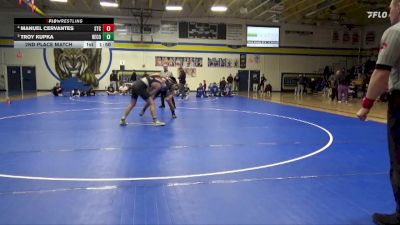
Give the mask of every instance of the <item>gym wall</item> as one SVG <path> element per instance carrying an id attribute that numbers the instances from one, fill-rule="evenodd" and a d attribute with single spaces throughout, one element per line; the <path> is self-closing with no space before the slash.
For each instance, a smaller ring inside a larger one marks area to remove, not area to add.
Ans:
<path id="1" fill-rule="evenodd" d="M 198 83 L 204 80 L 208 82 L 218 82 L 222 77 L 226 77 L 230 74 L 235 75 L 239 68 L 220 68 L 208 67 L 208 58 L 239 58 L 239 53 L 247 53 L 247 70 L 260 70 L 267 78 L 274 90 L 280 90 L 281 84 L 281 73 L 290 72 L 308 73 L 321 72 L 326 65 L 338 67 L 352 66 L 357 64 L 358 60 L 364 60 L 357 55 L 360 53 L 366 56 L 368 51 L 363 50 L 359 52 L 359 48 L 374 48 L 378 45 L 382 30 L 375 27 L 358 28 L 360 33 L 360 44 L 352 44 L 351 41 L 344 44 L 340 39 L 337 43 L 332 43 L 332 32 L 337 29 L 339 33 L 347 31 L 339 27 L 326 27 L 322 28 L 314 26 L 294 25 L 281 26 L 281 48 L 277 49 L 271 48 L 244 48 L 234 49 L 225 46 L 229 44 L 245 44 L 245 39 L 227 42 L 219 40 L 181 39 L 177 40 L 180 44 L 168 48 L 160 43 L 165 42 L 171 42 L 173 38 L 167 35 L 164 36 L 158 33 L 154 34 L 152 43 L 139 43 L 135 41 L 140 39 L 138 35 L 116 35 L 115 49 L 102 49 L 102 60 L 100 68 L 100 72 L 97 76 L 100 80 L 99 89 L 104 89 L 109 83 L 109 75 L 113 69 L 119 69 L 120 63 L 124 61 L 126 69 L 151 70 L 159 70 L 163 68 L 155 65 L 155 56 L 172 57 L 199 57 L 203 59 L 203 67 L 196 67 L 196 76 L 187 78 L 191 90 L 197 87 Z M 12 49 L 13 24 L 12 19 L 8 18 L 0 18 L 0 25 L 6 29 L 0 29 L 0 68 L 1 74 L 6 74 L 6 65 L 23 65 L 36 67 L 37 81 L 37 90 L 47 90 L 52 88 L 57 81 L 57 74 L 55 70 L 53 49 Z M 368 29 L 376 32 L 374 43 L 365 44 L 365 35 Z M 177 76 L 177 67 L 169 67 L 173 74 Z M 301 31 L 306 33 L 313 31 L 312 35 L 301 37 Z M 17 57 L 18 52 L 23 53 L 23 58 Z M 300 33 L 291 32 L 291 34 L 285 31 L 295 31 Z M 241 21 L 244 29 L 245 29 L 244 21 Z M 149 23 L 157 23 L 156 20 Z M 149 35 L 144 38 L 149 39 Z"/>

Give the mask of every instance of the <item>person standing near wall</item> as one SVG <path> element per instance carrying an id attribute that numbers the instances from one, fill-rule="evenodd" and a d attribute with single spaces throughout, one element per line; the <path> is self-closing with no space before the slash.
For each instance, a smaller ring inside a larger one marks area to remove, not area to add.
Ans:
<path id="1" fill-rule="evenodd" d="M 234 85 L 235 83 L 234 87 L 234 91 L 237 91 L 238 93 L 239 89 L 239 84 L 240 80 L 239 73 L 237 73 L 234 78 Z"/>
<path id="2" fill-rule="evenodd" d="M 186 74 L 182 67 L 180 67 L 179 70 L 179 78 L 178 76 L 179 82 L 179 91 L 182 99 L 185 99 L 187 97 L 186 94 L 185 90 L 186 78 Z"/>
<path id="3" fill-rule="evenodd" d="M 329 78 L 330 73 L 330 69 L 328 65 L 326 65 L 324 69 L 323 76 L 325 80 L 328 80 Z"/>
<path id="4" fill-rule="evenodd" d="M 338 79 L 336 74 L 331 74 L 329 80 L 330 89 L 330 93 L 331 101 L 334 101 L 336 97 L 337 100 L 338 98 Z"/>
<path id="5" fill-rule="evenodd" d="M 346 73 L 340 70 L 339 69 L 336 73 L 336 74 L 338 81 L 338 103 L 340 103 L 343 101 L 347 103 L 348 99 L 349 80 L 348 75 L 346 75 Z"/>
<path id="6" fill-rule="evenodd" d="M 267 80 L 265 76 L 265 74 L 263 74 L 260 81 L 260 84 L 259 84 L 257 92 L 259 92 L 261 89 L 261 92 L 264 92 L 265 87 L 265 83 Z"/>
<path id="7" fill-rule="evenodd" d="M 272 87 L 270 83 L 268 83 L 265 88 L 265 93 L 268 95 L 266 96 L 271 96 L 272 91 Z"/>
<path id="8" fill-rule="evenodd" d="M 253 75 L 252 73 L 252 80 L 253 92 L 257 92 L 258 87 L 259 83 L 259 78 L 255 72 Z"/>
<path id="9" fill-rule="evenodd" d="M 132 73 L 131 77 L 130 78 L 130 82 L 133 82 L 137 80 L 137 75 L 135 69 Z"/>
<path id="10" fill-rule="evenodd" d="M 227 83 L 225 79 L 225 78 L 224 76 L 220 82 L 219 87 L 219 92 L 220 90 L 219 96 L 222 96 L 223 92 L 225 89 L 226 83 Z"/>
<path id="11" fill-rule="evenodd" d="M 234 79 L 233 78 L 232 74 L 230 74 L 227 78 L 227 83 L 231 85 L 231 87 L 232 87 Z"/>
<path id="12" fill-rule="evenodd" d="M 118 79 L 117 74 L 117 70 L 112 70 L 112 73 L 110 75 L 110 82 L 111 86 L 115 89 L 113 90 L 117 90 L 117 85 Z"/>
<path id="13" fill-rule="evenodd" d="M 303 94 L 305 86 L 305 77 L 301 74 L 300 73 L 297 83 L 297 87 L 295 95 L 299 96 L 303 96 Z"/>
<path id="14" fill-rule="evenodd" d="M 203 87 L 205 95 L 207 94 L 207 87 L 206 80 L 203 80 Z"/>
<path id="15" fill-rule="evenodd" d="M 387 122 L 388 142 L 390 161 L 390 178 L 397 208 L 394 214 L 385 214 L 375 213 L 372 220 L 377 224 L 383 225 L 390 224 L 400 224 L 400 117 L 399 119 L 400 111 L 400 39 L 400 0 L 392 0 L 390 6 L 390 11 L 389 15 L 392 26 L 385 31 L 381 39 L 381 45 L 375 69 L 371 77 L 366 96 L 363 100 L 361 109 L 357 113 L 357 117 L 362 120 L 366 119 L 376 99 L 389 87 Z"/>

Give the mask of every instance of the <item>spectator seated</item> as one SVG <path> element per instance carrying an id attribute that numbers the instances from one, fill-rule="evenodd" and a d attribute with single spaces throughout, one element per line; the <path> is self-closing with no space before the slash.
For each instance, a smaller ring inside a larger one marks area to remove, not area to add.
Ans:
<path id="1" fill-rule="evenodd" d="M 225 86 L 225 88 L 223 92 L 223 96 L 230 97 L 232 97 L 232 85 L 229 83 L 228 82 Z"/>
<path id="2" fill-rule="evenodd" d="M 210 88 L 210 92 L 209 90 L 210 96 L 218 96 L 219 92 L 219 89 L 216 83 L 214 82 L 213 84 L 209 86 Z"/>
<path id="3" fill-rule="evenodd" d="M 107 89 L 106 91 L 107 95 L 114 95 L 118 94 L 118 93 L 111 84 Z"/>
<path id="4" fill-rule="evenodd" d="M 129 90 L 129 86 L 125 84 L 119 87 L 119 92 L 121 95 L 125 95 L 128 94 Z"/>
<path id="5" fill-rule="evenodd" d="M 95 96 L 96 94 L 92 86 L 88 91 L 86 91 L 85 95 L 88 96 Z"/>
<path id="6" fill-rule="evenodd" d="M 63 96 L 63 89 L 60 85 L 59 83 L 55 83 L 57 84 L 52 88 L 52 92 L 54 96 Z"/>
<path id="7" fill-rule="evenodd" d="M 190 93 L 190 88 L 189 90 L 188 84 L 185 84 L 184 89 L 185 95 L 188 97 Z"/>
<path id="8" fill-rule="evenodd" d="M 196 97 L 200 98 L 201 97 L 205 98 L 206 97 L 207 97 L 205 93 L 204 86 L 200 83 L 198 88 L 197 89 L 196 93 Z"/>
<path id="9" fill-rule="evenodd" d="M 79 97 L 83 95 L 85 95 L 78 89 L 76 88 L 72 90 L 70 96 L 76 98 L 74 97 Z"/>

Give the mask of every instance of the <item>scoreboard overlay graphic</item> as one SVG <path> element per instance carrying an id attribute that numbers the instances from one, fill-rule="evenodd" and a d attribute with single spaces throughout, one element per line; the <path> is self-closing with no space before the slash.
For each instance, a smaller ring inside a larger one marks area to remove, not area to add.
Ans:
<path id="1" fill-rule="evenodd" d="M 14 18 L 14 47 L 17 48 L 114 48 L 114 18 Z"/>

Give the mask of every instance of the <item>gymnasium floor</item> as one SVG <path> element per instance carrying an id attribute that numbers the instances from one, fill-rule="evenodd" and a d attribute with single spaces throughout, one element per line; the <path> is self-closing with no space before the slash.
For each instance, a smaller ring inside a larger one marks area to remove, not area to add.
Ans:
<path id="1" fill-rule="evenodd" d="M 186 101 L 177 100 L 177 119 L 172 120 L 168 108 L 159 110 L 159 118 L 168 124 L 164 127 L 150 127 L 151 116 L 148 112 L 144 117 L 139 117 L 137 107 L 130 116 L 127 127 L 120 127 L 118 121 L 129 100 L 129 96 L 106 96 L 86 97 L 75 100 L 64 97 L 42 96 L 13 101 L 10 105 L 2 103 L 0 107 L 0 136 L 0 224 L 373 224 L 370 217 L 373 212 L 392 212 L 395 207 L 388 175 L 388 160 L 385 123 L 371 121 L 361 122 L 353 117 L 334 114 L 338 113 L 351 114 L 360 104 L 355 100 L 346 105 L 333 104 L 326 100 L 318 104 L 319 95 L 295 100 L 292 94 L 274 94 L 271 100 L 259 95 L 244 97 L 195 99 L 193 95 Z M 384 104 L 378 104 L 374 117 L 383 120 Z"/>

